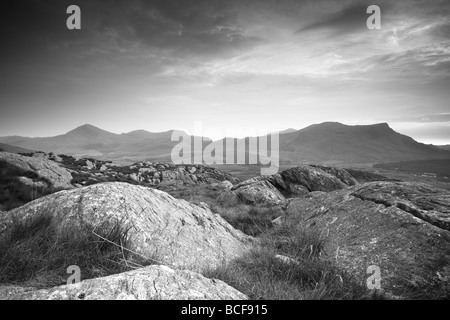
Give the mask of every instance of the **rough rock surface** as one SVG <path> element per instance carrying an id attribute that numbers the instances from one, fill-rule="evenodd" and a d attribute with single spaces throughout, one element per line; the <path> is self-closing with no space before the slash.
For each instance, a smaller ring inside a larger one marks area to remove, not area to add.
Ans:
<path id="1" fill-rule="evenodd" d="M 399 182 L 372 182 L 328 193 L 322 192 L 313 192 L 304 197 L 293 199 L 287 209 L 287 221 L 291 220 L 311 228 L 317 228 L 328 240 L 325 252 L 340 266 L 363 282 L 368 278 L 367 268 L 372 265 L 379 266 L 381 273 L 381 289 L 392 295 L 405 298 L 450 298 L 450 233 L 447 229 L 450 213 L 450 191 L 435 189 L 427 185 Z"/>
<path id="2" fill-rule="evenodd" d="M 34 172 L 40 177 L 45 179 L 51 183 L 54 188 L 72 188 L 71 182 L 72 178 L 71 174 L 64 168 L 60 167 L 58 163 L 48 159 L 44 154 L 36 153 L 30 157 L 12 153 L 0 152 L 0 160 L 26 171 Z"/>
<path id="3" fill-rule="evenodd" d="M 361 199 L 389 206 L 394 206 L 440 228 L 450 231 L 450 192 L 447 190 L 438 189 L 422 183 L 401 182 L 379 182 L 368 184 L 352 193 L 352 195 Z"/>
<path id="4" fill-rule="evenodd" d="M 366 170 L 362 170 L 352 169 L 346 168 L 345 170 L 359 183 L 371 182 L 378 181 L 395 181 L 397 182 L 401 180 L 391 179 L 377 173 L 370 171 Z"/>
<path id="5" fill-rule="evenodd" d="M 44 212 L 49 214 L 55 218 L 61 230 L 74 224 L 85 223 L 93 227 L 101 225 L 107 222 L 113 224 L 119 220 L 125 229 L 130 229 L 128 233 L 131 249 L 140 254 L 149 257 L 156 257 L 160 263 L 179 268 L 185 268 L 193 270 L 201 270 L 205 267 L 212 267 L 239 256 L 247 249 L 247 243 L 251 238 L 234 229 L 222 218 L 205 207 L 201 207 L 183 200 L 176 199 L 162 191 L 146 187 L 132 185 L 125 183 L 104 183 L 72 190 L 59 192 L 39 199 L 11 211 L 0 220 L 0 231 L 5 228 L 14 216 L 21 219 Z"/>
<path id="6" fill-rule="evenodd" d="M 333 167 L 329 167 L 317 165 L 311 165 L 311 167 L 316 168 L 318 168 L 325 172 L 326 172 L 336 177 L 344 183 L 349 186 L 352 186 L 357 184 L 358 183 L 356 179 L 348 172 L 344 169 L 341 169 Z"/>
<path id="7" fill-rule="evenodd" d="M 267 180 L 260 181 L 256 181 L 239 187 L 234 191 L 239 200 L 244 203 L 249 204 L 274 205 L 283 205 L 286 201 L 285 197 Z"/>
<path id="8" fill-rule="evenodd" d="M 344 170 L 335 168 L 320 166 L 309 166 L 305 165 L 286 170 L 271 176 L 260 176 L 249 179 L 234 186 L 231 191 L 222 195 L 220 199 L 236 199 L 244 203 L 267 205 L 271 206 L 284 205 L 287 203 L 286 197 L 299 196 L 315 191 L 330 191 L 337 190 L 357 184 L 356 180 Z"/>
<path id="9" fill-rule="evenodd" d="M 121 166 L 110 162 L 93 159 L 79 159 L 69 156 L 61 155 L 61 165 L 67 168 L 76 179 L 79 184 L 84 185 L 101 182 L 110 181 L 127 181 L 142 184 L 170 186 L 202 184 L 210 184 L 228 181 L 231 183 L 237 183 L 241 181 L 238 178 L 214 168 L 201 165 L 176 165 L 169 163 L 150 162 L 146 161 L 142 162 L 138 162 L 131 165 Z"/>
<path id="10" fill-rule="evenodd" d="M 281 176 L 287 188 L 283 191 L 296 195 L 301 195 L 306 193 L 304 192 L 321 191 L 328 192 L 341 189 L 356 184 L 356 181 L 347 173 L 342 169 L 323 167 L 317 167 L 304 165 L 284 170 L 286 171 L 281 172 Z"/>
<path id="11" fill-rule="evenodd" d="M 77 284 L 66 285 L 44 290 L 16 290 L 12 288 L 0 288 L 0 300 L 114 300 L 244 300 L 248 297 L 220 280 L 206 278 L 195 272 L 184 270 L 174 270 L 166 266 L 159 266 L 155 265 L 124 273 L 83 281 Z"/>

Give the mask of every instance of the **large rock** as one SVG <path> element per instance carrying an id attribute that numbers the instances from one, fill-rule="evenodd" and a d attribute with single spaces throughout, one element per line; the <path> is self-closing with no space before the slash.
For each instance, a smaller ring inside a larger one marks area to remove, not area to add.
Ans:
<path id="1" fill-rule="evenodd" d="M 59 166 L 58 163 L 48 159 L 44 154 L 37 153 L 30 157 L 4 152 L 0 152 L 0 160 L 26 171 L 34 172 L 40 177 L 45 179 L 51 183 L 52 187 L 59 188 L 72 188 L 71 182 L 72 178 L 71 174 L 66 169 Z"/>
<path id="2" fill-rule="evenodd" d="M 394 206 L 436 226 L 450 231 L 450 192 L 446 190 L 438 189 L 422 183 L 400 182 L 378 182 L 376 183 L 370 183 L 352 193 L 352 195 L 363 200 L 375 202 L 389 207 Z"/>
<path id="3" fill-rule="evenodd" d="M 84 223 L 94 227 L 108 222 L 112 225 L 119 221 L 125 229 L 129 229 L 128 238 L 132 250 L 147 257 L 157 256 L 159 262 L 167 265 L 195 270 L 201 270 L 205 267 L 216 266 L 241 255 L 247 248 L 247 242 L 251 239 L 233 228 L 217 214 L 213 214 L 208 208 L 200 207 L 183 200 L 176 199 L 162 191 L 140 186 L 131 185 L 126 183 L 105 183 L 68 191 L 62 191 L 34 201 L 22 207 L 10 211 L 4 218 L 0 218 L 0 233 L 13 218 L 22 219 L 44 212 L 54 217 L 61 230 L 74 224 Z"/>
<path id="4" fill-rule="evenodd" d="M 174 270 L 166 266 L 150 266 L 141 269 L 105 277 L 87 280 L 78 283 L 42 290 L 28 290 L 12 287 L 0 288 L 0 300 L 243 300 L 249 298 L 220 280 L 206 278 L 195 272 L 184 270 Z"/>
<path id="5" fill-rule="evenodd" d="M 440 190 L 421 184 L 398 182 L 372 182 L 328 193 L 322 192 L 313 192 L 304 197 L 293 199 L 287 209 L 287 220 L 302 224 L 307 228 L 314 228 L 328 239 L 325 251 L 336 263 L 363 282 L 368 278 L 367 267 L 374 265 L 381 269 L 381 289 L 394 296 L 405 298 L 450 298 L 450 233 L 447 228 L 450 215 L 450 191 Z"/>
<path id="6" fill-rule="evenodd" d="M 302 195 L 308 192 L 317 191 L 321 191 L 328 192 L 341 189 L 356 184 L 356 181 L 347 173 L 342 169 L 323 167 L 317 167 L 305 165 L 284 170 L 286 171 L 281 172 L 281 177 L 286 187 L 283 191 L 286 193 L 294 195 Z"/>
<path id="7" fill-rule="evenodd" d="M 357 184 L 356 180 L 344 170 L 335 168 L 320 166 L 309 166 L 305 165 L 303 166 L 295 167 L 270 176 L 258 176 L 240 183 L 234 186 L 231 191 L 224 193 L 219 200 L 231 201 L 230 199 L 249 204 L 256 204 L 272 206 L 285 205 L 287 202 L 286 197 L 300 196 L 315 191 L 324 191 L 328 192 L 352 186 Z"/>
<path id="8" fill-rule="evenodd" d="M 357 184 L 358 183 L 356 179 L 348 172 L 344 169 L 334 168 L 336 167 L 330 167 L 318 165 L 311 165 L 311 167 L 316 168 L 318 168 L 325 172 L 326 172 L 334 176 L 340 180 L 345 184 L 348 186 L 352 186 Z"/>
<path id="9" fill-rule="evenodd" d="M 257 204 L 269 206 L 284 205 L 286 201 L 285 197 L 267 180 L 260 181 L 255 181 L 251 183 L 245 184 L 236 188 L 228 194 L 221 197 L 230 197 L 230 193 L 235 195 L 240 201 L 246 204 Z"/>

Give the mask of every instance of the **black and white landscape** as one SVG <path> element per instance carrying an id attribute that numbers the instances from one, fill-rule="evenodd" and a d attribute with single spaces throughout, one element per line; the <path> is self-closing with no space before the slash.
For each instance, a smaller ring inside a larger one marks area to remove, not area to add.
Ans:
<path id="1" fill-rule="evenodd" d="M 6 17 L 1 20 L 0 141 L 0 300 L 362 300 L 383 299 L 446 300 L 450 298 L 450 7 L 449 1 L 404 0 L 400 1 L 207 0 L 57 1 L 19 0 L 5 6 Z M 188 307 L 178 313 L 213 315 L 214 310 Z M 262 315 L 265 309 L 251 310 Z"/>

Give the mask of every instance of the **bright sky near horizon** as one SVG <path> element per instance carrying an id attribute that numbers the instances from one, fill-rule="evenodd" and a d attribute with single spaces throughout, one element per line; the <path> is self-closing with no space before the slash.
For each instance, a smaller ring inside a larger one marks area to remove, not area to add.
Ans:
<path id="1" fill-rule="evenodd" d="M 334 121 L 350 124 L 368 124 L 388 122 L 393 129 L 425 143 L 450 144 L 450 0 L 352 1 L 308 0 L 136 0 L 98 1 L 76 0 L 15 0 L 2 2 L 2 12 L 6 14 L 0 23 L 2 46 L 0 53 L 0 135 L 51 136 L 64 133 L 86 123 L 117 133 L 142 129 L 154 132 L 178 129 L 193 133 L 194 122 L 201 121 L 205 130 L 215 129 L 218 133 L 212 138 L 220 138 L 220 132 L 255 130 L 270 131 L 291 128 L 299 129 L 315 123 Z M 81 30 L 68 30 L 66 26 L 66 8 L 74 3 L 81 8 Z M 366 27 L 367 7 L 376 3 L 381 9 L 381 30 L 370 30 Z"/>

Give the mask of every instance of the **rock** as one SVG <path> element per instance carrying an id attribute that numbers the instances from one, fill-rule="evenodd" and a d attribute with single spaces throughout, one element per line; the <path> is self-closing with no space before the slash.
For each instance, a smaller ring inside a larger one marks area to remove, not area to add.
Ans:
<path id="1" fill-rule="evenodd" d="M 369 171 L 358 170 L 354 169 L 345 169 L 350 175 L 360 183 L 370 182 L 377 181 L 398 181 L 400 180 L 390 179 L 377 173 Z"/>
<path id="2" fill-rule="evenodd" d="M 315 165 L 311 165 L 311 167 L 318 168 L 325 172 L 326 172 L 336 177 L 348 186 L 353 186 L 359 183 L 356 180 L 350 173 L 343 169 L 333 168 L 335 167 L 330 167 Z"/>
<path id="3" fill-rule="evenodd" d="M 137 173 L 133 173 L 128 176 L 133 180 L 137 182 L 141 182 L 142 180 L 140 176 L 141 175 L 135 174 Z"/>
<path id="4" fill-rule="evenodd" d="M 174 270 L 166 266 L 159 266 L 155 265 L 115 275 L 83 281 L 77 284 L 66 285 L 49 289 L 37 290 L 15 290 L 8 288 L 0 289 L 0 299 L 6 300 L 246 300 L 248 297 L 220 280 L 206 278 L 198 273 L 186 270 Z"/>
<path id="5" fill-rule="evenodd" d="M 239 198 L 241 202 L 248 204 L 257 204 L 273 206 L 280 205 L 284 206 L 287 202 L 286 197 L 305 195 L 310 192 L 323 191 L 327 192 L 348 187 L 357 184 L 356 180 L 348 174 L 345 170 L 328 167 L 305 166 L 307 165 L 292 168 L 271 176 L 258 176 L 235 185 L 232 190 L 220 196 L 221 201 L 234 201 Z"/>
<path id="6" fill-rule="evenodd" d="M 58 155 L 56 155 L 51 152 L 50 152 L 48 156 L 48 159 L 56 162 L 60 163 L 64 160 Z"/>
<path id="7" fill-rule="evenodd" d="M 326 169 L 327 171 L 317 167 L 309 166 L 304 165 L 292 168 L 281 172 L 281 177 L 286 187 L 283 191 L 290 194 L 297 195 L 302 195 L 308 192 L 315 191 L 323 191 L 328 192 L 345 188 L 349 186 L 330 172 L 334 172 L 333 168 Z"/>
<path id="8" fill-rule="evenodd" d="M 213 267 L 240 256 L 248 249 L 247 244 L 253 239 L 231 227 L 226 221 L 206 208 L 202 208 L 186 201 L 177 199 L 162 191 L 146 187 L 115 182 L 117 183 L 103 183 L 68 191 L 63 191 L 41 198 L 9 212 L 0 222 L 0 232 L 6 228 L 13 218 L 22 219 L 35 215 L 43 211 L 53 216 L 61 230 L 81 222 L 91 226 L 97 226 L 108 222 L 112 226 L 119 221 L 124 229 L 129 229 L 128 238 L 132 250 L 147 257 L 157 256 L 160 263 L 176 267 L 181 267 L 193 270 L 201 270 L 206 267 Z"/>
<path id="9" fill-rule="evenodd" d="M 281 226 L 283 223 L 285 219 L 283 216 L 279 216 L 281 217 L 276 218 L 270 222 L 275 226 Z"/>
<path id="10" fill-rule="evenodd" d="M 43 181 L 34 181 L 31 179 L 27 177 L 19 177 L 18 180 L 23 184 L 29 187 L 34 188 L 45 188 L 49 186 Z"/>
<path id="11" fill-rule="evenodd" d="M 188 169 L 189 173 L 194 174 L 197 170 L 197 168 L 195 167 L 188 167 Z"/>
<path id="12" fill-rule="evenodd" d="M 363 187 L 358 189 L 352 193 L 352 196 L 365 200 L 385 205 L 389 207 L 394 206 L 440 228 L 450 231 L 450 191 L 439 189 L 421 183 L 401 182 L 375 182 L 373 183 L 368 183 Z"/>
<path id="13" fill-rule="evenodd" d="M 217 185 L 219 189 L 230 190 L 232 189 L 233 185 L 230 181 L 226 180 L 224 181 L 223 181 L 219 183 L 217 184 L 219 185 Z"/>
<path id="14" fill-rule="evenodd" d="M 86 164 L 85 167 L 89 170 L 91 170 L 95 168 L 95 164 L 90 161 L 91 160 L 86 160 Z"/>
<path id="15" fill-rule="evenodd" d="M 47 180 L 53 187 L 58 188 L 72 188 L 71 182 L 72 178 L 71 174 L 64 168 L 60 167 L 56 162 L 49 160 L 45 156 L 37 155 L 32 157 L 28 157 L 16 154 L 8 153 L 4 152 L 0 152 L 0 160 L 26 171 L 34 172 L 40 177 Z"/>
<path id="16" fill-rule="evenodd" d="M 283 205 L 286 201 L 285 197 L 268 181 L 264 180 L 265 181 L 258 181 L 235 188 L 231 193 L 234 193 L 239 200 L 244 203 L 253 205 L 258 204 L 262 205 L 271 206 Z"/>
<path id="17" fill-rule="evenodd" d="M 370 266 L 378 266 L 381 271 L 381 289 L 390 295 L 402 298 L 415 298 L 419 297 L 431 299 L 440 298 L 448 299 L 450 295 L 450 233 L 447 228 L 450 215 L 450 192 L 417 183 L 395 182 L 372 182 L 328 193 L 318 192 L 311 193 L 306 197 L 292 199 L 287 208 L 287 216 L 288 222 L 302 223 L 306 228 L 313 228 L 328 238 L 324 253 L 332 258 L 338 265 L 363 282 L 369 277 L 366 270 Z"/>
<path id="18" fill-rule="evenodd" d="M 278 255 L 278 254 L 274 256 L 275 258 L 276 259 L 286 264 L 289 264 L 300 265 L 300 262 L 294 259 L 283 255 Z"/>
<path id="19" fill-rule="evenodd" d="M 108 170 L 108 167 L 106 165 L 102 165 L 99 170 L 100 172 L 104 172 Z"/>

